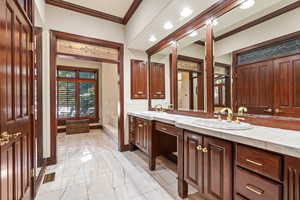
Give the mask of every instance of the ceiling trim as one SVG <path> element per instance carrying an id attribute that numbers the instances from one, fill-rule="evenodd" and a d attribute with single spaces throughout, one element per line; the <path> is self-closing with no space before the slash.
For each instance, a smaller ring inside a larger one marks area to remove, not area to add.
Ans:
<path id="1" fill-rule="evenodd" d="M 126 25 L 135 12 L 139 6 L 141 4 L 142 0 L 134 0 L 126 14 L 123 18 L 103 12 L 92 9 L 78 5 L 68 2 L 61 0 L 46 0 L 46 3 L 51 5 L 59 7 L 77 12 L 91 16 L 96 17 L 110 21 L 117 23 Z"/>
<path id="2" fill-rule="evenodd" d="M 257 25 L 269 20 L 276 17 L 286 13 L 290 11 L 300 7 L 300 1 L 296 1 L 296 2 L 290 4 L 273 12 L 255 20 L 241 26 L 235 29 L 221 35 L 215 38 L 216 41 L 218 41 L 231 36 L 238 33 L 250 28 Z"/>
<path id="3" fill-rule="evenodd" d="M 126 25 L 134 14 L 142 2 L 142 0 L 134 0 L 132 4 L 126 14 L 123 19 L 123 24 Z"/>
<path id="4" fill-rule="evenodd" d="M 170 34 L 160 41 L 153 46 L 146 50 L 146 53 L 150 56 L 156 53 L 170 45 L 172 41 L 177 41 L 183 38 L 191 32 L 191 30 L 196 30 L 205 25 L 206 20 L 207 20 L 212 17 L 218 17 L 226 13 L 239 5 L 244 0 L 231 0 L 223 1 L 225 0 L 220 0 L 194 18 L 179 28 L 174 32 Z"/>

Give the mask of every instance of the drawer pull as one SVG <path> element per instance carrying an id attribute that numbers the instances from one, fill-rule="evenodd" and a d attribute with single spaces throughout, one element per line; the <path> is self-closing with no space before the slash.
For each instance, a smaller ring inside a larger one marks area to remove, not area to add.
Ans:
<path id="1" fill-rule="evenodd" d="M 252 164 L 259 166 L 263 166 L 263 164 L 253 161 L 249 159 L 246 159 L 246 161 Z"/>
<path id="2" fill-rule="evenodd" d="M 251 185 L 247 185 L 246 188 L 248 190 L 254 193 L 259 195 L 263 195 L 264 193 L 264 191 Z"/>
<path id="3" fill-rule="evenodd" d="M 209 150 L 205 147 L 205 149 L 204 147 L 202 151 L 204 152 L 202 153 L 207 153 L 208 151 Z"/>
<path id="4" fill-rule="evenodd" d="M 142 91 L 138 91 L 137 94 L 142 95 L 144 93 Z"/>
<path id="5" fill-rule="evenodd" d="M 138 127 L 143 127 L 143 125 L 141 124 L 139 124 Z"/>
<path id="6" fill-rule="evenodd" d="M 168 130 L 165 128 L 161 128 L 161 130 L 166 131 Z"/>

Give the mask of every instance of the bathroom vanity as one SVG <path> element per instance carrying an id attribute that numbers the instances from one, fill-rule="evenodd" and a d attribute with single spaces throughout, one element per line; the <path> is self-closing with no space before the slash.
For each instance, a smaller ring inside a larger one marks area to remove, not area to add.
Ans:
<path id="1" fill-rule="evenodd" d="M 166 154 L 172 152 L 177 152 L 178 191 L 181 197 L 187 197 L 187 184 L 191 185 L 195 188 L 207 198 L 213 200 L 247 199 L 256 200 L 289 200 L 299 198 L 300 190 L 299 180 L 300 176 L 300 133 L 297 131 L 292 131 L 280 129 L 257 126 L 253 126 L 247 130 L 227 130 L 208 128 L 198 124 L 199 118 L 176 115 L 172 114 L 151 112 L 133 112 L 129 113 L 130 125 L 130 143 L 145 152 L 148 156 L 150 169 L 155 171 L 155 160 L 157 156 Z M 160 137 L 164 134 L 168 136 Z M 229 123 L 225 121 L 221 123 Z M 203 121 L 208 120 L 203 118 Z"/>

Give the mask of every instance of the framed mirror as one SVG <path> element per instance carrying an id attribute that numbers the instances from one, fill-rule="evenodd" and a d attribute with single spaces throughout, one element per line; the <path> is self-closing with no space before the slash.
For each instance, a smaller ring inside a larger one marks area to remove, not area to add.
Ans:
<path id="1" fill-rule="evenodd" d="M 230 108 L 238 115 L 239 108 L 243 107 L 247 108 L 247 116 L 260 117 L 277 117 L 277 119 L 284 119 L 284 117 L 300 117 L 300 103 L 299 96 L 297 91 L 300 91 L 300 79 L 296 78 L 300 76 L 300 45 L 300 34 L 298 30 L 289 30 L 290 16 L 293 16 L 297 9 L 292 9 L 279 14 L 278 10 L 283 10 L 296 0 L 275 0 L 273 1 L 256 1 L 251 7 L 243 8 L 239 6 L 226 13 L 218 18 L 213 29 L 215 37 L 214 46 L 214 110 L 217 114 L 222 108 L 226 107 Z M 261 22 L 261 18 L 273 12 L 273 17 Z M 280 30 L 277 28 L 280 23 Z"/>

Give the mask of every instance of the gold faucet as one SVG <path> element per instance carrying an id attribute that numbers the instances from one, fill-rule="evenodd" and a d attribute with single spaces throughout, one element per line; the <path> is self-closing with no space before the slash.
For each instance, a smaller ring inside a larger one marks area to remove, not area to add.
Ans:
<path id="1" fill-rule="evenodd" d="M 244 120 L 246 119 L 241 117 L 245 115 L 243 114 L 249 111 L 248 110 L 246 107 L 239 107 L 238 112 L 238 116 L 236 120 L 237 123 L 240 123 L 240 120 Z"/>
<path id="2" fill-rule="evenodd" d="M 163 112 L 163 108 L 161 104 L 158 104 L 154 107 L 156 112 Z"/>
<path id="3" fill-rule="evenodd" d="M 232 122 L 233 117 L 233 113 L 232 109 L 231 109 L 227 107 L 225 108 L 224 108 L 219 112 L 224 113 L 227 111 L 228 114 L 227 119 L 228 122 Z"/>

